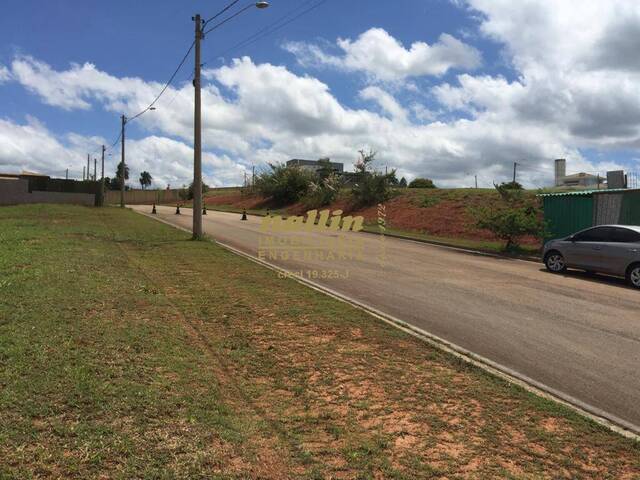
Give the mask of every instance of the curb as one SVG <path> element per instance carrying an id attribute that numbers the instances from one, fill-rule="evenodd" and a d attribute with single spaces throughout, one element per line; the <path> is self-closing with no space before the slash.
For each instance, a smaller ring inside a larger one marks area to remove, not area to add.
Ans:
<path id="1" fill-rule="evenodd" d="M 624 437 L 640 442 L 640 426 L 633 424 L 546 385 L 516 371 L 466 349 L 393 316 L 380 311 L 359 301 L 305 278 L 289 275 L 288 276 L 299 283 L 359 309 L 386 323 L 411 335 L 434 347 L 466 362 L 542 398 L 556 402 L 568 408 L 599 425 Z M 260 259 L 231 246 L 207 236 L 205 237 L 229 251 L 276 272 L 288 274 L 287 270 Z M 133 210 L 135 212 L 185 232 L 192 233 L 189 229 L 175 225 L 165 220 L 146 213 Z M 496 257 L 505 258 L 491 253 L 468 250 L 467 252 Z M 466 251 L 460 248 L 435 244 L 443 248 Z M 415 240 L 402 238 L 411 241 Z"/>

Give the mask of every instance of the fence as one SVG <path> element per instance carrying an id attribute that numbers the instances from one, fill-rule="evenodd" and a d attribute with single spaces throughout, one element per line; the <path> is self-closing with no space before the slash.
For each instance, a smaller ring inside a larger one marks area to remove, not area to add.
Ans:
<path id="1" fill-rule="evenodd" d="M 181 200 L 179 194 L 181 190 L 177 189 L 165 190 L 137 190 L 131 189 L 124 192 L 124 198 L 125 204 L 131 205 L 136 204 L 154 204 L 174 203 Z M 105 204 L 119 204 L 121 192 L 118 190 L 108 190 L 105 195 Z"/>
<path id="2" fill-rule="evenodd" d="M 102 199 L 98 183 L 97 187 L 94 182 L 85 182 L 63 181 L 59 182 L 45 177 L 32 182 L 26 178 L 0 178 L 0 205 L 9 205 L 35 203 L 45 203 L 74 204 L 90 206 L 100 205 Z"/>

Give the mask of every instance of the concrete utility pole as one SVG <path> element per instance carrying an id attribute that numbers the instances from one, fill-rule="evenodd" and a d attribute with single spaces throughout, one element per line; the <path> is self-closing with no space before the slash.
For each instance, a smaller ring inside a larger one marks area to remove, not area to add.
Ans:
<path id="1" fill-rule="evenodd" d="M 90 154 L 87 154 L 87 158 L 86 175 L 86 180 L 90 180 Z"/>
<path id="2" fill-rule="evenodd" d="M 87 167 L 83 166 L 83 180 L 84 182 L 86 178 L 85 177 L 86 168 Z"/>
<path id="3" fill-rule="evenodd" d="M 514 185 L 516 182 L 516 175 L 518 162 L 514 162 L 513 180 Z"/>
<path id="4" fill-rule="evenodd" d="M 124 199 L 125 185 L 125 180 L 126 176 L 125 172 L 126 170 L 125 155 L 125 127 L 127 119 L 124 113 L 121 117 L 121 158 L 120 193 L 120 207 L 124 209 L 125 203 Z"/>
<path id="5" fill-rule="evenodd" d="M 94 158 L 94 168 L 93 181 L 96 181 L 97 179 L 97 159 Z"/>
<path id="6" fill-rule="evenodd" d="M 202 156 L 201 129 L 201 41 L 203 37 L 203 33 L 202 29 L 203 23 L 199 14 L 194 17 L 195 27 L 195 72 L 194 79 L 195 97 L 194 120 L 194 169 L 193 192 L 193 239 L 197 240 L 201 239 L 203 235 L 202 228 L 202 171 L 201 160 Z"/>
<path id="7" fill-rule="evenodd" d="M 477 175 L 473 176 L 475 177 L 475 189 L 478 189 L 478 186 Z"/>
<path id="8" fill-rule="evenodd" d="M 67 168 L 66 170 L 65 179 L 68 180 L 69 169 Z"/>

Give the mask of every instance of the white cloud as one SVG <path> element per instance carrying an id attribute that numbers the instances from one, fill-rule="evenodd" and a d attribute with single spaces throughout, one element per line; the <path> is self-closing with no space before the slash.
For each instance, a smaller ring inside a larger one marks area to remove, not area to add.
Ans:
<path id="1" fill-rule="evenodd" d="M 5 66 L 0 64 L 0 84 L 1 84 L 8 81 L 12 79 L 12 76 L 10 70 Z"/>
<path id="2" fill-rule="evenodd" d="M 360 97 L 365 100 L 370 100 L 375 102 L 379 105 L 383 112 L 389 115 L 392 120 L 403 123 L 407 123 L 407 112 L 398 102 L 393 96 L 379 87 L 373 86 L 369 86 L 359 92 Z"/>
<path id="3" fill-rule="evenodd" d="M 294 54 L 302 65 L 323 65 L 340 68 L 349 71 L 357 71 L 365 73 L 374 79 L 384 81 L 398 81 L 409 77 L 430 76 L 439 76 L 454 68 L 473 69 L 481 64 L 481 56 L 478 50 L 446 33 L 441 35 L 436 43 L 430 45 L 424 42 L 416 42 L 406 49 L 400 42 L 382 28 L 372 28 L 359 36 L 356 40 L 340 39 L 336 43 L 343 52 L 343 56 L 335 56 L 327 53 L 316 45 L 298 42 L 287 43 L 284 48 Z"/>

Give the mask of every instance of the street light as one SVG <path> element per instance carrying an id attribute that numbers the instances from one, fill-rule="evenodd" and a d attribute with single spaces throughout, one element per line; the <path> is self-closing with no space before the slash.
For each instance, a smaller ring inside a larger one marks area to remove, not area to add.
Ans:
<path id="1" fill-rule="evenodd" d="M 195 89 L 194 102 L 194 169 L 193 192 L 193 240 L 199 240 L 203 238 L 202 219 L 202 149 L 201 124 L 201 41 L 204 36 L 203 27 L 208 23 L 202 21 L 200 14 L 196 14 L 194 18 L 195 24 L 195 71 L 193 84 Z M 226 19 L 206 31 L 209 32 L 251 7 L 249 6 Z M 255 7 L 259 9 L 264 9 L 270 6 L 268 1 L 259 1 L 255 3 Z"/>

